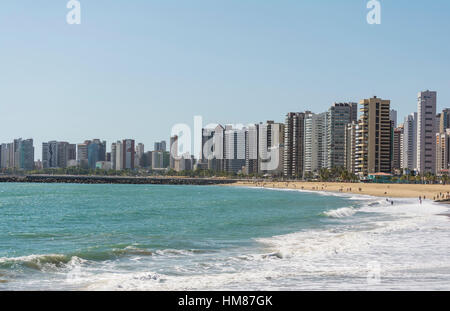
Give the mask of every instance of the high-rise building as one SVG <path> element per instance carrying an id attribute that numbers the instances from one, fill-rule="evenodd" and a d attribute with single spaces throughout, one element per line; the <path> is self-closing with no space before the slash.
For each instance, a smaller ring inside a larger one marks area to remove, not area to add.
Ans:
<path id="1" fill-rule="evenodd" d="M 258 147 L 259 141 L 258 137 L 259 131 L 259 124 L 251 124 L 246 128 L 245 133 L 245 174 L 257 174 L 259 171 L 259 166 Z"/>
<path id="2" fill-rule="evenodd" d="M 345 167 L 347 171 L 353 174 L 355 173 L 355 165 L 356 147 L 356 143 L 358 127 L 358 123 L 356 121 L 352 121 L 354 122 L 347 124 L 346 128 L 345 137 Z"/>
<path id="3" fill-rule="evenodd" d="M 3 169 L 7 169 L 14 168 L 14 145 L 13 143 L 10 143 L 6 144 L 2 144 L 1 147 L 1 154 L 0 167 Z"/>
<path id="4" fill-rule="evenodd" d="M 34 152 L 33 139 L 29 139 L 25 140 L 20 139 L 18 153 L 19 151 L 18 167 L 19 169 L 26 170 L 33 170 L 34 168 Z"/>
<path id="5" fill-rule="evenodd" d="M 75 161 L 77 158 L 77 148 L 76 144 L 68 144 L 67 149 L 67 161 Z"/>
<path id="6" fill-rule="evenodd" d="M 87 142 L 79 144 L 77 146 L 77 161 L 80 167 L 83 168 L 88 168 L 88 145 L 89 141 L 85 141 Z"/>
<path id="7" fill-rule="evenodd" d="M 437 93 L 433 91 L 425 91 L 418 94 L 418 110 L 417 117 L 418 115 L 417 128 L 417 168 L 420 174 L 435 173 L 436 169 L 436 135 L 437 131 L 436 126 L 436 105 Z"/>
<path id="8" fill-rule="evenodd" d="M 405 117 L 403 125 L 403 139 L 401 168 L 406 169 L 413 171 L 417 168 L 417 113 L 413 113 Z"/>
<path id="9" fill-rule="evenodd" d="M 0 144 L 0 168 L 4 169 L 31 170 L 34 169 L 34 152 L 33 139 L 24 140 L 20 138 L 15 140 L 11 143 L 5 144 Z"/>
<path id="10" fill-rule="evenodd" d="M 327 167 L 328 163 L 327 138 L 328 112 L 318 114 L 310 113 L 305 114 L 304 133 L 304 172 L 307 173 L 307 172 L 311 173 L 316 172 L 323 168 Z"/>
<path id="11" fill-rule="evenodd" d="M 7 148 L 7 144 L 4 144 L 4 143 L 0 145 L 0 169 L 6 169 L 7 167 L 7 160 L 8 156 L 7 152 L 8 152 Z"/>
<path id="12" fill-rule="evenodd" d="M 88 144 L 88 167 L 91 169 L 95 169 L 96 167 L 96 163 L 100 161 L 100 145 L 94 142 L 90 142 L 92 143 Z"/>
<path id="13" fill-rule="evenodd" d="M 440 114 L 439 127 L 438 126 L 439 132 L 440 133 L 445 133 L 446 131 L 446 129 L 450 128 L 450 110 L 449 108 L 445 108 Z"/>
<path id="14" fill-rule="evenodd" d="M 50 141 L 50 142 L 43 143 L 42 152 L 42 162 L 43 168 L 64 168 L 68 167 L 70 163 L 74 162 L 76 159 L 76 145 L 67 143 L 69 142 Z M 81 148 L 79 148 L 79 155 L 81 151 Z"/>
<path id="15" fill-rule="evenodd" d="M 436 133 L 436 174 L 440 176 L 446 174 L 444 175 L 449 175 L 450 163 L 450 129 L 446 129 L 445 133 Z"/>
<path id="16" fill-rule="evenodd" d="M 112 164 L 112 169 L 115 170 L 116 170 L 117 160 L 116 161 L 117 153 L 117 145 L 116 143 L 112 143 L 111 146 L 111 158 L 110 160 Z"/>
<path id="17" fill-rule="evenodd" d="M 258 169 L 261 174 L 282 175 L 283 171 L 284 137 L 284 124 L 280 123 L 276 123 L 273 121 L 267 121 L 265 124 L 261 123 L 258 127 Z"/>
<path id="18" fill-rule="evenodd" d="M 159 142 L 155 142 L 154 147 L 154 151 L 160 151 L 165 152 L 166 150 L 166 141 L 162 140 L 164 141 Z"/>
<path id="19" fill-rule="evenodd" d="M 121 141 L 117 141 L 116 144 L 116 153 L 115 158 L 116 162 L 115 167 L 116 170 L 123 170 L 124 168 L 124 155 L 123 144 Z"/>
<path id="20" fill-rule="evenodd" d="M 68 163 L 69 153 L 68 155 L 69 149 L 69 143 L 67 142 L 57 142 L 57 167 L 62 168 L 66 168 Z"/>
<path id="21" fill-rule="evenodd" d="M 329 169 L 337 167 L 345 167 L 345 133 L 347 128 L 347 124 L 357 121 L 357 103 L 335 103 L 329 108 L 328 115 L 328 121 L 326 137 L 327 142 L 328 162 L 326 165 Z"/>
<path id="22" fill-rule="evenodd" d="M 83 143 L 77 145 L 77 160 L 81 161 L 82 160 L 88 160 L 88 153 L 87 144 Z"/>
<path id="23" fill-rule="evenodd" d="M 397 170 L 401 169 L 401 164 L 402 152 L 401 154 L 402 148 L 402 137 L 404 129 L 402 125 L 401 127 L 395 128 L 393 134 L 393 139 L 392 143 L 393 147 L 392 146 L 393 151 L 392 156 L 392 170 Z"/>
<path id="24" fill-rule="evenodd" d="M 144 144 L 140 143 L 138 143 L 138 145 L 136 147 L 136 153 L 135 155 L 136 159 L 135 163 L 135 167 L 144 167 L 145 163 L 144 155 L 145 151 L 144 148 Z"/>
<path id="25" fill-rule="evenodd" d="M 356 150 L 356 158 L 355 162 L 356 172 L 361 176 L 366 176 L 375 173 L 391 173 L 391 132 L 390 109 L 390 100 L 385 100 L 375 97 L 369 99 L 365 99 L 360 102 L 362 114 L 359 121 L 358 138 L 358 142 Z"/>
<path id="26" fill-rule="evenodd" d="M 48 142 L 44 142 L 42 145 L 42 160 L 43 168 L 58 168 L 58 142 L 56 141 L 52 141 Z"/>
<path id="27" fill-rule="evenodd" d="M 202 130 L 202 152 L 199 160 L 202 165 L 207 164 L 208 169 L 215 171 L 224 171 L 224 127 L 220 125 L 216 125 L 216 127 L 212 129 L 206 128 Z"/>
<path id="28" fill-rule="evenodd" d="M 284 176 L 290 178 L 298 178 L 303 176 L 303 172 L 304 138 L 304 129 L 305 113 L 297 113 L 291 112 L 286 115 L 285 127 L 284 144 Z"/>
<path id="29" fill-rule="evenodd" d="M 245 136 L 246 128 L 233 128 L 230 126 L 226 126 L 225 130 L 224 145 L 224 171 L 231 173 L 237 173 L 241 171 L 245 166 Z"/>
<path id="30" fill-rule="evenodd" d="M 178 137 L 179 136 L 175 135 L 170 138 L 170 169 L 175 169 L 176 160 L 179 160 L 178 151 Z"/>
<path id="31" fill-rule="evenodd" d="M 135 141 L 131 139 L 125 139 L 122 141 L 123 155 L 123 169 L 130 169 L 132 170 L 136 167 L 134 166 L 135 160 Z"/>
<path id="32" fill-rule="evenodd" d="M 152 168 L 155 169 L 160 169 L 164 168 L 163 163 L 163 156 L 164 152 L 162 151 L 153 151 L 152 154 Z"/>
<path id="33" fill-rule="evenodd" d="M 397 111 L 393 109 L 391 109 L 390 112 L 390 119 L 392 122 L 393 129 L 397 128 L 398 117 L 397 116 Z"/>
<path id="34" fill-rule="evenodd" d="M 94 139 L 92 140 L 88 140 L 84 142 L 87 148 L 87 158 L 88 168 L 92 169 L 96 169 L 97 168 L 96 163 L 99 162 L 105 162 L 106 158 L 106 141 L 102 141 L 99 139 Z"/>

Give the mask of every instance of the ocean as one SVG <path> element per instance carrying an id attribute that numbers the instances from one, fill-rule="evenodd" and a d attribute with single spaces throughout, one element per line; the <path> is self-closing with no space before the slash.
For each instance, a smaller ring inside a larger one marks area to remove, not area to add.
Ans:
<path id="1" fill-rule="evenodd" d="M 303 192 L 294 190 L 266 189 L 217 186 L 28 184 L 27 184 L 0 184 L 0 290 L 450 290 L 450 217 L 441 214 L 448 213 L 448 207 L 427 201 L 420 205 L 417 199 L 394 199 L 394 205 L 381 198 L 341 194 Z"/>

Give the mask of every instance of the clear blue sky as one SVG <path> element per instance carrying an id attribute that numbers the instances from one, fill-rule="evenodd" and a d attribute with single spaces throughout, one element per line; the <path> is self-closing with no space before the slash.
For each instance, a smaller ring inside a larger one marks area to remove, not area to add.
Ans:
<path id="1" fill-rule="evenodd" d="M 172 124 L 182 122 L 191 124 L 194 115 L 203 115 L 205 123 L 250 123 L 271 119 L 282 121 L 286 112 L 308 110 L 323 112 L 335 101 L 355 101 L 375 95 L 392 100 L 392 107 L 399 111 L 399 119 L 416 109 L 416 92 L 429 89 L 438 91 L 438 109 L 450 106 L 450 0 L 382 0 L 382 25 L 368 25 L 366 21 L 366 0 L 188 0 L 80 0 L 82 7 L 82 25 L 66 25 L 66 0 L 3 0 L 0 5 L 0 142 L 7 142 L 19 137 L 35 139 L 36 159 L 41 158 L 41 141 L 60 140 L 78 143 L 91 138 L 107 139 L 109 148 L 112 141 L 124 138 L 134 138 L 152 150 L 154 140 L 168 139 Z"/>

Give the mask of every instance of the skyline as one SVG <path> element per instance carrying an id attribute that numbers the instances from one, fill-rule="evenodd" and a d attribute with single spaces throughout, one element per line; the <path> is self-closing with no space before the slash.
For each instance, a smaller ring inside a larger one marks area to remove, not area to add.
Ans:
<path id="1" fill-rule="evenodd" d="M 235 124 L 229 122 L 221 123 L 204 123 L 202 116 L 194 116 L 195 118 L 200 117 L 202 129 L 213 129 L 216 125 L 233 126 L 233 129 L 240 128 L 246 128 L 253 125 L 265 122 L 273 121 L 276 123 L 284 123 L 286 115 L 299 112 L 304 113 L 310 113 L 319 115 L 328 112 L 328 108 L 323 111 L 315 111 L 308 108 L 302 111 L 294 111 L 285 113 L 285 114 L 281 121 L 277 119 L 271 118 L 265 120 L 261 120 L 253 122 L 246 122 Z M 60 142 L 72 144 L 77 146 L 91 140 L 92 138 L 85 138 L 80 141 L 73 142 L 66 139 L 58 140 L 45 140 L 41 142 L 37 142 L 33 137 L 15 137 L 8 141 L 0 142 L 0 144 L 9 143 L 9 142 L 17 139 L 22 140 L 32 140 L 34 145 L 34 161 L 41 161 L 43 158 L 38 156 L 42 154 L 42 148 L 44 144 L 52 142 Z M 403 116 L 398 114 L 398 110 L 394 107 L 390 106 L 390 111 L 395 113 L 396 120 L 392 121 L 399 126 L 403 126 L 412 113 L 417 115 L 417 106 L 415 111 Z M 95 140 L 104 141 L 106 145 L 105 151 L 112 152 L 112 145 L 122 140 L 122 139 L 113 139 L 112 141 L 108 141 L 105 139 L 96 137 L 98 138 L 93 138 Z M 355 113 L 358 120 L 359 120 L 361 112 L 360 111 L 360 107 L 366 99 L 365 99 L 353 102 L 347 102 L 343 104 L 351 103 L 356 104 L 357 108 Z M 155 147 L 148 151 L 158 151 L 156 145 L 164 142 L 171 141 L 172 137 L 169 133 L 169 139 L 164 139 L 156 140 L 150 145 Z M 437 108 L 436 112 L 436 116 L 449 109 L 447 106 L 443 108 Z M 139 141 L 132 136 L 129 138 L 123 138 L 124 141 L 128 139 L 135 141 L 141 145 L 145 146 L 145 144 Z M 428 92 L 431 90 L 424 90 L 418 93 L 418 106 L 420 101 L 420 97 L 423 92 Z M 195 145 L 195 139 L 192 135 L 191 144 Z M 197 154 L 189 153 L 197 159 L 198 159 Z M 375 95 L 369 98 L 380 98 L 379 96 Z M 342 104 L 342 102 L 336 102 L 329 106 L 337 104 Z M 194 128 L 191 135 L 195 134 L 195 124 Z M 435 98 L 439 98 L 439 94 L 435 94 Z M 180 124 L 189 126 L 189 122 L 185 122 L 188 124 Z M 436 107 L 439 107 L 437 100 L 436 102 Z M 200 142 L 204 138 L 199 138 Z M 436 91 L 432 91 L 432 92 L 436 93 Z"/>
<path id="2" fill-rule="evenodd" d="M 170 128 L 176 123 L 191 123 L 194 115 L 202 115 L 206 123 L 248 123 L 274 119 L 282 122 L 286 111 L 325 111 L 333 102 L 355 102 L 374 95 L 391 100 L 392 107 L 398 111 L 400 123 L 404 116 L 417 110 L 417 91 L 430 89 L 438 92 L 438 111 L 450 105 L 449 84 L 449 64 L 450 44 L 445 39 L 450 27 L 446 14 L 450 9 L 449 1 L 418 2 L 412 3 L 408 1 L 382 2 L 382 25 L 368 25 L 365 20 L 367 12 L 366 1 L 348 1 L 344 3 L 303 1 L 286 1 L 281 4 L 267 1 L 209 3 L 205 1 L 182 3 L 171 1 L 136 1 L 132 3 L 88 2 L 82 0 L 82 25 L 65 25 L 65 0 L 58 5 L 48 0 L 37 3 L 6 2 L 0 11 L 0 28 L 14 30 L 2 34 L 0 55 L 4 61 L 1 81 L 0 104 L 5 113 L 0 123 L 0 141 L 5 142 L 18 137 L 33 138 L 36 143 L 36 154 L 41 154 L 41 142 L 51 140 L 79 142 L 96 136 L 111 142 L 119 138 L 130 137 L 149 146 L 160 140 L 169 140 Z"/>

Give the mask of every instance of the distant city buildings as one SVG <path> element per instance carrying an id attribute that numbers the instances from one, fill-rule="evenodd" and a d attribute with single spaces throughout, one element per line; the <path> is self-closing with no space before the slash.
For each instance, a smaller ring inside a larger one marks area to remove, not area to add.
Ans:
<path id="1" fill-rule="evenodd" d="M 123 139 L 112 143 L 109 152 L 105 141 L 94 139 L 75 144 L 64 141 L 50 141 L 42 143 L 42 158 L 35 161 L 33 139 L 15 139 L 11 142 L 0 144 L 0 170 L 4 172 L 77 168 L 87 170 L 141 170 L 162 172 L 170 169 L 178 172 L 194 170 L 209 170 L 211 174 L 240 174 L 252 176 L 264 176 L 283 177 L 288 179 L 319 178 L 325 170 L 339 171 L 345 170 L 364 179 L 377 174 L 384 175 L 394 174 L 449 175 L 450 155 L 450 108 L 446 108 L 436 115 L 437 95 L 433 90 L 418 93 L 417 111 L 405 116 L 401 124 L 397 124 L 397 110 L 391 109 L 390 101 L 375 97 L 361 100 L 359 104 L 353 102 L 332 104 L 325 112 L 315 113 L 308 111 L 287 113 L 284 122 L 269 121 L 239 126 L 218 124 L 201 130 L 201 152 L 196 160 L 192 154 L 181 152 L 177 135 L 170 138 L 168 151 L 164 140 L 155 142 L 153 151 L 146 151 L 143 143 L 137 143 L 132 139 Z M 361 114 L 358 119 L 358 105 Z"/>
<path id="2" fill-rule="evenodd" d="M 6 143 L 0 144 L 0 168 L 3 169 L 34 170 L 34 152 L 33 139 L 28 139 L 24 140 L 20 138 L 15 140 L 11 143 Z"/>

